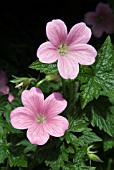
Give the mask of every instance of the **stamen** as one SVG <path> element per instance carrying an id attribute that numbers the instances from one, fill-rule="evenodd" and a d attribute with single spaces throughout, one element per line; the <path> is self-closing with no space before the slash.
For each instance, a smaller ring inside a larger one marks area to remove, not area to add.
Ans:
<path id="1" fill-rule="evenodd" d="M 46 122 L 46 116 L 45 118 L 44 114 L 40 113 L 42 114 L 38 114 L 37 117 L 37 122 L 40 124 L 42 124 Z"/>
<path id="2" fill-rule="evenodd" d="M 61 44 L 58 48 L 58 50 L 59 54 L 63 56 L 64 55 L 68 53 L 68 46 L 67 45 L 63 43 L 64 44 Z"/>

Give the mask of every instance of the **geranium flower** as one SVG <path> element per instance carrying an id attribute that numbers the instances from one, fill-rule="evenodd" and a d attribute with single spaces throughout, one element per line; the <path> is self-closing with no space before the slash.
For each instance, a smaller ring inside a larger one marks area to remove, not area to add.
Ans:
<path id="1" fill-rule="evenodd" d="M 8 99 L 8 100 L 10 103 L 14 100 L 14 96 L 10 93 L 8 92 L 10 91 L 8 85 L 7 87 L 8 80 L 6 74 L 3 70 L 0 70 L 0 96 L 4 94 L 9 94 Z"/>
<path id="2" fill-rule="evenodd" d="M 37 58 L 38 56 L 40 62 L 45 63 L 52 63 L 58 60 L 57 67 L 58 65 L 58 70 L 62 78 L 63 77 L 65 79 L 72 79 L 76 78 L 79 72 L 79 64 L 86 65 L 90 65 L 94 63 L 97 53 L 95 49 L 90 45 L 89 45 L 86 43 L 90 40 L 91 34 L 91 30 L 84 24 L 86 23 L 79 23 L 73 26 L 68 34 L 67 33 L 67 28 L 65 24 L 62 20 L 56 19 L 58 20 L 52 20 L 52 22 L 48 22 L 46 28 L 46 33 L 49 40 L 50 41 L 44 42 L 46 43 L 41 44 L 37 51 Z"/>
<path id="3" fill-rule="evenodd" d="M 62 116 L 57 115 L 62 112 L 66 107 L 67 106 L 67 102 L 62 96 L 60 93 L 53 93 L 50 95 L 44 100 L 44 96 L 42 92 L 39 88 L 33 87 L 29 90 L 24 90 L 21 97 L 24 107 L 19 107 L 15 109 L 11 112 L 10 119 L 11 117 L 11 123 L 14 128 L 21 129 L 28 129 L 27 132 L 27 136 L 29 140 L 32 144 L 42 145 L 46 143 L 48 140 L 50 135 L 53 136 L 58 137 L 63 136 L 65 132 L 68 128 L 69 123 L 68 123 L 67 119 Z"/>
<path id="4" fill-rule="evenodd" d="M 95 37 L 101 37 L 103 33 L 104 32 L 108 34 L 110 34 L 114 32 L 114 15 L 112 10 L 108 4 L 104 3 L 100 2 L 102 3 L 98 3 L 98 5 L 96 7 L 96 11 L 94 12 L 89 12 L 85 14 L 84 19 L 85 23 L 92 26 L 92 32 Z"/>

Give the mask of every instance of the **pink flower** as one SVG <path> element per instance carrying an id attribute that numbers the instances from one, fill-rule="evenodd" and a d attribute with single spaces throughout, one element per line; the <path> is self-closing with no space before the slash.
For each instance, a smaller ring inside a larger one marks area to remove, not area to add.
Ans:
<path id="1" fill-rule="evenodd" d="M 46 33 L 49 40 L 50 41 L 44 42 L 46 43 L 41 44 L 37 51 L 37 58 L 38 56 L 40 62 L 45 63 L 52 63 L 58 60 L 58 62 L 57 64 L 60 75 L 65 79 L 72 79 L 76 78 L 79 72 L 79 64 L 86 65 L 90 65 L 94 63 L 97 53 L 95 49 L 90 45 L 87 44 L 91 36 L 91 31 L 83 22 L 77 24 L 72 27 L 69 33 L 67 33 L 67 28 L 64 22 L 58 19 L 56 20 L 52 20 L 52 22 L 48 22 L 46 28 Z"/>
<path id="2" fill-rule="evenodd" d="M 8 94 L 9 92 L 9 87 L 7 86 L 8 80 L 6 74 L 3 70 L 0 70 L 0 94 Z"/>
<path id="3" fill-rule="evenodd" d="M 67 105 L 67 101 L 63 99 L 61 94 L 59 93 L 53 93 L 50 95 L 44 100 L 44 96 L 42 92 L 39 88 L 33 87 L 29 90 L 24 90 L 21 97 L 24 107 L 19 107 L 15 109 L 12 111 L 10 116 L 12 125 L 14 128 L 21 129 L 28 129 L 27 132 L 27 136 L 29 140 L 32 144 L 42 145 L 46 143 L 48 140 L 50 135 L 53 136 L 58 137 L 63 136 L 65 132 L 68 128 L 69 123 L 68 123 L 67 119 L 63 117 L 58 115 L 60 113 L 65 109 Z"/>
<path id="4" fill-rule="evenodd" d="M 110 8 L 108 4 L 104 3 L 98 3 L 97 8 L 96 6 L 96 11 L 94 12 L 90 12 L 86 13 L 84 19 L 85 23 L 92 26 L 92 32 L 95 37 L 101 37 L 103 33 L 104 32 L 108 34 L 110 34 L 114 32 L 114 17 L 112 9 Z"/>
<path id="5" fill-rule="evenodd" d="M 0 70 L 0 96 L 4 94 L 9 94 L 8 99 L 8 100 L 10 103 L 14 100 L 14 96 L 10 93 L 9 92 L 9 87 L 7 86 L 8 80 L 6 74 L 3 70 Z"/>

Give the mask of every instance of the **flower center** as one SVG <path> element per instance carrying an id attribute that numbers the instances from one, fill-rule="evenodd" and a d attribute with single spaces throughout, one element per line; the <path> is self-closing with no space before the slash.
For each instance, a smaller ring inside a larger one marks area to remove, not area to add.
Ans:
<path id="1" fill-rule="evenodd" d="M 58 48 L 58 50 L 59 54 L 63 56 L 64 55 L 68 53 L 68 46 L 67 45 L 63 43 L 64 44 L 61 44 Z"/>
<path id="2" fill-rule="evenodd" d="M 44 114 L 40 113 L 42 114 L 38 114 L 37 117 L 37 122 L 40 124 L 42 124 L 46 122 L 46 116 L 45 118 Z"/>
<path id="3" fill-rule="evenodd" d="M 104 21 L 104 17 L 101 15 L 97 17 L 97 21 L 98 23 L 102 23 Z"/>

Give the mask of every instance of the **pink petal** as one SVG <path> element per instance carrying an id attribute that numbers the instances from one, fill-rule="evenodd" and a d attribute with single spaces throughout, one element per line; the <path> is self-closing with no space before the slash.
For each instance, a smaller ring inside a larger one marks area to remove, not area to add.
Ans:
<path id="1" fill-rule="evenodd" d="M 84 22 L 89 25 L 92 25 L 96 24 L 96 13 L 94 12 L 89 12 L 85 14 L 84 18 Z"/>
<path id="2" fill-rule="evenodd" d="M 52 117 L 60 113 L 65 109 L 67 105 L 67 101 L 64 99 L 63 98 L 61 94 L 56 92 L 53 93 L 46 98 L 45 101 L 45 107 L 44 111 L 48 118 L 51 117 Z"/>
<path id="3" fill-rule="evenodd" d="M 54 46 L 48 41 L 49 42 L 46 42 L 40 45 L 40 46 L 37 51 L 37 57 L 40 59 L 38 60 L 44 63 L 51 63 L 55 62 L 58 58 L 58 55 L 57 48 Z"/>
<path id="4" fill-rule="evenodd" d="M 70 54 L 75 57 L 75 58 L 79 64 L 86 65 L 90 65 L 94 63 L 95 62 L 95 58 L 97 54 L 97 52 L 94 47 L 90 46 L 92 45 L 84 44 L 79 44 L 69 47 Z"/>
<path id="5" fill-rule="evenodd" d="M 44 98 L 44 96 L 42 92 L 39 88 L 33 87 L 29 90 L 25 90 L 22 92 L 22 96 L 21 97 L 23 105 L 28 108 L 34 112 L 34 114 L 41 113 L 43 112 Z"/>
<path id="6" fill-rule="evenodd" d="M 114 15 L 113 14 L 109 14 L 109 16 L 108 14 L 106 19 L 105 17 L 105 22 L 103 23 L 104 27 L 104 31 L 108 34 L 110 34 L 114 32 Z"/>
<path id="7" fill-rule="evenodd" d="M 67 37 L 66 41 L 68 45 L 76 44 L 81 43 L 87 43 L 90 39 L 91 35 L 91 31 L 90 28 L 87 27 L 85 23 L 81 22 L 83 23 L 79 23 L 73 26 L 70 31 Z"/>
<path id="8" fill-rule="evenodd" d="M 10 93 L 9 92 L 8 100 L 10 103 L 14 100 L 14 96 Z"/>
<path id="9" fill-rule="evenodd" d="M 61 116 L 58 116 L 54 117 L 51 119 L 45 124 L 43 124 L 44 130 L 52 136 L 58 137 L 63 136 L 65 132 L 68 128 L 69 124 L 67 119 Z"/>
<path id="10" fill-rule="evenodd" d="M 33 126 L 30 126 L 32 127 L 28 129 L 27 132 L 27 136 L 30 141 L 32 144 L 43 145 L 47 142 L 49 138 L 49 134 L 43 130 L 43 128 L 42 124 L 38 125 L 40 124 L 33 124 Z"/>
<path id="11" fill-rule="evenodd" d="M 17 129 L 26 129 L 35 122 L 35 118 L 33 112 L 27 108 L 23 107 L 19 107 L 15 109 L 11 112 L 10 117 L 12 126 Z"/>
<path id="12" fill-rule="evenodd" d="M 0 72 L 0 86 L 6 85 L 8 82 L 8 80 L 6 74 L 2 69 Z"/>
<path id="13" fill-rule="evenodd" d="M 62 20 L 56 19 L 58 20 L 52 20 L 52 21 L 47 23 L 46 29 L 46 33 L 49 40 L 54 46 L 58 47 L 58 45 L 59 45 L 63 42 L 65 41 L 67 34 L 67 28 L 65 24 Z"/>
<path id="14" fill-rule="evenodd" d="M 113 13 L 111 8 L 110 8 L 109 4 L 100 2 L 100 4 L 99 2 L 96 8 L 96 12 L 97 14 L 101 14 L 104 13 L 102 14 L 107 13 Z"/>
<path id="15" fill-rule="evenodd" d="M 97 24 L 93 26 L 92 26 L 91 30 L 92 30 L 93 35 L 97 38 L 101 37 L 104 31 L 103 25 L 101 24 Z"/>
<path id="16" fill-rule="evenodd" d="M 9 92 L 9 87 L 6 85 L 4 85 L 0 87 L 0 93 L 4 94 L 8 94 Z"/>
<path id="17" fill-rule="evenodd" d="M 72 79 L 76 78 L 79 72 L 79 67 L 78 63 L 75 59 L 75 58 L 70 55 L 68 56 L 62 56 L 58 61 L 58 69 L 61 76 L 62 77 L 65 79 Z"/>

